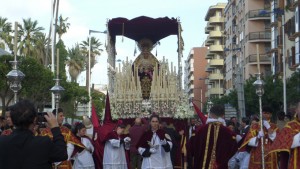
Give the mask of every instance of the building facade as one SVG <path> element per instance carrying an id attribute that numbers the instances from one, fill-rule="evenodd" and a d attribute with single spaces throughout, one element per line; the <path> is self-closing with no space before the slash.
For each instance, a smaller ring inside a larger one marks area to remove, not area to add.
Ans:
<path id="1" fill-rule="evenodd" d="M 206 67 L 206 72 L 208 72 L 208 78 L 207 83 L 208 89 L 205 93 L 206 98 L 208 99 L 216 97 L 222 97 L 224 94 L 224 75 L 223 71 L 224 67 L 224 55 L 223 57 L 224 49 L 224 39 L 225 41 L 224 32 L 224 27 L 225 23 L 224 14 L 224 10 L 227 3 L 217 3 L 216 5 L 210 6 L 207 12 L 205 17 L 205 21 L 207 21 L 207 25 L 205 28 L 205 33 L 208 35 L 204 45 L 208 47 L 208 51 L 206 57 L 208 64 Z"/>
<path id="2" fill-rule="evenodd" d="M 185 92 L 188 93 L 188 96 L 191 104 L 192 100 L 203 112 L 205 103 L 206 103 L 205 92 L 207 89 L 205 82 L 206 81 L 201 79 L 206 79 L 207 75 L 207 72 L 205 71 L 207 64 L 207 60 L 205 59 L 207 51 L 208 51 L 207 47 L 195 47 L 190 50 L 188 57 L 187 55 L 187 60 L 185 60 L 185 77 L 184 75 Z"/>

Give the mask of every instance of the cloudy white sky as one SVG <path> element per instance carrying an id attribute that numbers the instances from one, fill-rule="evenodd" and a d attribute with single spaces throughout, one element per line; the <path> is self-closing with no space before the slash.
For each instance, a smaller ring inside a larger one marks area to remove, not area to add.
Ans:
<path id="1" fill-rule="evenodd" d="M 206 24 L 204 19 L 207 11 L 210 6 L 222 2 L 227 2 L 227 0 L 178 0 L 154 0 L 150 1 L 132 0 L 109 0 L 105 1 L 99 0 L 60 0 L 59 12 L 64 18 L 69 17 L 70 28 L 67 33 L 62 38 L 68 48 L 71 48 L 75 44 L 87 39 L 89 30 L 105 31 L 107 20 L 118 17 L 122 17 L 131 19 L 142 15 L 155 18 L 162 17 L 169 17 L 180 18 L 183 30 L 182 34 L 185 46 L 184 55 L 185 60 L 191 48 L 201 46 L 205 40 L 207 36 L 204 32 Z M 10 0 L 1 2 L 0 11 L 0 16 L 8 18 L 8 21 L 12 23 L 16 21 L 21 22 L 23 18 L 31 18 L 38 21 L 39 26 L 46 28 L 44 32 L 48 34 L 51 17 L 51 0 Z M 161 45 L 157 49 L 158 59 L 160 60 L 165 56 L 177 66 L 177 36 L 170 36 L 160 41 Z M 97 84 L 107 84 L 107 55 L 104 51 L 98 58 L 98 62 L 92 70 L 92 83 Z M 118 37 L 116 46 L 117 52 L 117 59 L 126 60 L 127 55 L 132 61 L 135 57 L 133 56 L 135 45 L 134 41 L 126 38 L 122 42 L 121 37 Z M 92 34 L 99 39 L 105 45 L 106 34 Z M 85 80 L 85 72 L 83 72 L 78 81 L 83 85 Z M 156 54 L 156 48 L 151 53 Z"/>

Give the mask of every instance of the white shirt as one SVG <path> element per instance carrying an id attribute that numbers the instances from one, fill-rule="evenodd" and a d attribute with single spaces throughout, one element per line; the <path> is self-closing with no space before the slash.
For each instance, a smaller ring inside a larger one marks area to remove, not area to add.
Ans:
<path id="1" fill-rule="evenodd" d="M 127 169 L 127 165 L 125 152 L 124 145 L 120 143 L 120 139 L 111 139 L 107 141 L 106 141 L 104 149 L 103 165 L 103 169 Z"/>
<path id="2" fill-rule="evenodd" d="M 82 137 L 81 138 L 81 143 L 87 148 L 82 151 L 83 152 L 77 153 L 74 157 L 74 162 L 73 169 L 95 169 L 95 165 L 93 160 L 92 153 L 90 153 L 94 151 L 94 148 L 92 144 L 89 139 Z"/>
<path id="3" fill-rule="evenodd" d="M 157 147 L 157 151 L 156 152 L 151 154 L 150 157 L 143 157 L 142 166 L 141 168 L 144 169 L 173 169 L 173 168 L 170 156 L 170 152 L 165 152 L 165 151 L 160 142 L 161 141 L 159 137 L 154 132 L 151 142 L 153 143 L 154 147 Z M 143 148 L 139 147 L 138 150 L 141 155 L 142 155 L 145 150 L 145 148 Z M 172 142 L 167 141 L 170 146 L 171 149 L 172 147 Z"/>

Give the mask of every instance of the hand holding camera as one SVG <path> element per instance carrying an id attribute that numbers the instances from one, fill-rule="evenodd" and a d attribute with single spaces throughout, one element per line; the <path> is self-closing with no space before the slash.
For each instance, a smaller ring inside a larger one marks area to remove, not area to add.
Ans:
<path id="1" fill-rule="evenodd" d="M 55 115 L 53 113 L 49 112 L 48 111 L 46 116 L 45 114 L 44 117 L 46 120 L 50 128 L 58 127 L 59 126 Z"/>

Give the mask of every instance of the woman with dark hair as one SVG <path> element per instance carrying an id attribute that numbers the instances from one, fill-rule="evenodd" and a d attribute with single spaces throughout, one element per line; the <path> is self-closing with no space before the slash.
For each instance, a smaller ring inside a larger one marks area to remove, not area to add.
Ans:
<path id="1" fill-rule="evenodd" d="M 37 112 L 33 104 L 27 100 L 22 100 L 11 107 L 10 112 L 11 117 L 12 121 L 15 126 L 15 129 L 11 135 L 7 136 L 0 136 L 0 168 L 3 169 L 51 169 L 53 162 L 61 161 L 67 159 L 67 153 L 66 144 L 58 126 L 57 121 L 55 117 L 51 112 L 44 116 L 45 117 L 53 134 L 53 141 L 48 137 L 38 136 L 34 136 L 33 132 L 37 117 Z"/>
<path id="2" fill-rule="evenodd" d="M 173 168 L 170 156 L 170 152 L 172 145 L 172 143 L 169 135 L 166 134 L 164 130 L 160 129 L 159 128 L 159 124 L 160 120 L 158 115 L 155 114 L 150 116 L 150 130 L 144 133 L 137 145 L 138 150 L 140 154 L 141 154 L 143 158 L 142 165 L 142 169 L 149 169 L 147 168 L 156 169 L 171 169 Z"/>
<path id="3" fill-rule="evenodd" d="M 84 151 L 78 152 L 74 155 L 74 161 L 73 168 L 76 169 L 95 169 L 95 166 L 92 154 L 94 150 L 94 146 L 92 144 L 91 140 L 86 135 L 86 128 L 84 124 L 80 123 L 79 123 L 75 125 L 74 134 L 81 142 L 85 147 Z"/>

